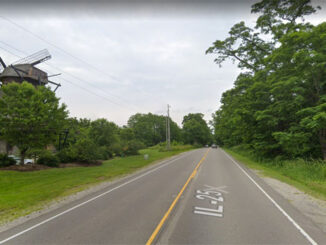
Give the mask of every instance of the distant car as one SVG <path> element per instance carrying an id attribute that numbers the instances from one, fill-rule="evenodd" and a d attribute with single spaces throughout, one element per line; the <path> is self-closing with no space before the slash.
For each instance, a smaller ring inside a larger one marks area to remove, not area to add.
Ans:
<path id="1" fill-rule="evenodd" d="M 217 145 L 216 144 L 212 144 L 211 148 L 217 148 Z"/>
<path id="2" fill-rule="evenodd" d="M 19 165 L 20 161 L 20 157 L 13 155 L 7 155 L 11 158 L 12 158 L 16 161 L 16 165 Z"/>
<path id="3" fill-rule="evenodd" d="M 20 163 L 21 158 L 17 156 L 13 155 L 7 155 L 12 158 L 16 161 L 16 165 L 19 165 Z M 33 159 L 29 159 L 25 158 L 24 161 L 25 166 L 27 164 L 33 164 L 34 162 L 34 160 Z"/>
<path id="4" fill-rule="evenodd" d="M 208 148 L 208 145 L 205 145 L 205 148 Z"/>
<path id="5" fill-rule="evenodd" d="M 34 159 L 24 159 L 24 164 L 33 164 L 34 163 Z"/>

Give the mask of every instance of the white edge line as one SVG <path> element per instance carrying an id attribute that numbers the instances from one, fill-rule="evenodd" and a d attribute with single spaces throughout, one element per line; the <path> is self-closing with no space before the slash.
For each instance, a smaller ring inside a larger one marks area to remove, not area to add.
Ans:
<path id="1" fill-rule="evenodd" d="M 263 188 L 246 172 L 238 163 L 223 150 L 222 150 L 227 157 L 234 163 L 235 163 L 237 167 L 241 169 L 244 174 L 257 186 L 260 190 L 274 205 L 289 221 L 293 224 L 308 241 L 313 245 L 318 245 L 318 243 L 312 239 L 309 235 L 304 229 L 300 227 L 300 225 L 296 223 L 292 217 L 284 211 L 284 210 L 273 198 L 269 196 Z"/>
<path id="2" fill-rule="evenodd" d="M 193 152 L 188 153 L 174 159 L 162 161 L 161 165 L 156 168 L 150 170 L 128 181 L 113 188 L 94 197 L 90 199 L 72 207 L 64 211 L 45 220 L 32 226 L 1 241 L 0 240 L 0 244 L 2 244 L 17 237 L 46 223 L 73 210 L 78 208 L 94 200 L 122 187 L 139 179 L 149 174 L 158 170 L 159 169 L 169 165 L 174 162 L 189 155 Z"/>
<path id="3" fill-rule="evenodd" d="M 223 215 L 219 213 L 214 213 L 202 211 L 198 211 L 196 210 L 195 209 L 194 214 L 201 214 L 211 216 L 219 217 L 223 217 Z"/>

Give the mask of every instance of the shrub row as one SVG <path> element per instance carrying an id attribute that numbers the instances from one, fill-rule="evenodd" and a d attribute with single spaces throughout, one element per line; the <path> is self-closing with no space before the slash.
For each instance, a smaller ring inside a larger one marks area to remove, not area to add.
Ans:
<path id="1" fill-rule="evenodd" d="M 5 167 L 10 166 L 15 164 L 17 162 L 12 158 L 10 157 L 6 154 L 0 154 L 0 167 Z"/>
<path id="2" fill-rule="evenodd" d="M 38 164 L 47 165 L 45 166 L 54 167 L 58 167 L 59 165 L 59 158 L 55 155 L 48 151 L 43 151 L 45 152 L 41 154 L 37 161 Z"/>
<path id="3" fill-rule="evenodd" d="M 55 155 L 48 151 L 45 151 L 41 153 L 37 162 L 39 164 L 40 164 L 52 167 L 58 167 L 60 163 L 64 163 L 79 162 L 83 163 L 92 164 L 97 163 L 98 159 L 105 160 L 111 158 L 115 156 L 119 156 L 136 155 L 140 149 L 144 148 L 144 145 L 140 141 L 134 140 L 129 141 L 124 147 L 119 144 L 115 144 L 110 147 L 104 147 L 106 146 L 99 147 L 91 140 L 89 138 L 79 139 L 75 144 L 60 151 Z"/>

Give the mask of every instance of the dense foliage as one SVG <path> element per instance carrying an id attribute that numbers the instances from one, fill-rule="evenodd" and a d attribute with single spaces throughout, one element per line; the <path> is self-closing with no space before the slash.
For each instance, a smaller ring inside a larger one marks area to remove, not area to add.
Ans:
<path id="1" fill-rule="evenodd" d="M 120 127 L 104 118 L 94 120 L 86 119 L 68 118 L 68 113 L 64 104 L 60 105 L 59 100 L 49 88 L 42 86 L 35 87 L 29 83 L 24 82 L 20 84 L 12 83 L 2 86 L 0 91 L 2 95 L 0 101 L 0 138 L 13 146 L 17 146 L 20 151 L 22 164 L 25 156 L 38 159 L 37 163 L 54 167 L 61 163 L 81 162 L 86 163 L 96 163 L 100 160 L 105 160 L 117 156 L 136 155 L 140 149 L 160 144 L 165 144 L 166 138 L 166 129 L 167 117 L 150 113 L 146 114 L 137 113 L 129 118 L 127 126 Z M 211 132 L 201 114 L 190 114 L 184 117 L 182 130 L 170 117 L 171 142 L 175 144 L 194 144 L 203 145 L 211 142 Z"/>
<path id="2" fill-rule="evenodd" d="M 212 140 L 211 133 L 211 132 L 205 120 L 203 119 L 204 115 L 200 113 L 189 113 L 188 115 L 184 116 L 182 124 L 183 124 L 183 139 L 186 144 L 199 145 L 197 144 L 201 145 L 210 144 Z"/>
<path id="3" fill-rule="evenodd" d="M 315 12 L 320 7 L 313 7 L 309 1 L 303 0 L 264 0 L 252 5 L 252 13 L 259 14 L 254 29 L 247 27 L 243 21 L 232 27 L 229 33 L 229 37 L 224 40 L 217 40 L 206 52 L 217 54 L 215 61 L 220 65 L 228 58 L 238 61 L 238 66 L 243 70 L 234 83 L 234 87 L 223 94 L 220 108 L 213 116 L 213 121 L 215 132 L 215 138 L 218 143 L 226 146 L 245 145 L 256 154 L 267 157 L 283 156 L 287 158 L 303 157 L 308 158 L 326 158 L 326 23 L 324 22 L 316 26 L 305 22 L 303 17 Z"/>
<path id="4" fill-rule="evenodd" d="M 153 113 L 143 114 L 137 113 L 129 118 L 128 123 L 128 127 L 132 128 L 134 132 L 136 139 L 140 140 L 147 146 L 152 146 L 166 140 L 166 120 L 167 120 L 165 116 L 152 114 Z M 181 141 L 181 130 L 175 122 L 170 119 L 171 141 Z"/>
<path id="5" fill-rule="evenodd" d="M 6 154 L 0 154 L 0 167 L 5 167 L 10 166 L 16 164 L 16 163 L 15 159 L 14 159 L 10 157 Z"/>
<path id="6" fill-rule="evenodd" d="M 0 132 L 1 138 L 5 139 L 10 145 L 14 145 L 18 147 L 21 153 L 21 163 L 23 163 L 27 151 L 36 148 L 40 148 L 52 143 L 55 141 L 57 133 L 62 129 L 68 113 L 64 104 L 59 105 L 59 100 L 49 88 L 42 86 L 36 88 L 29 83 L 24 82 L 21 84 L 15 83 L 11 83 L 1 88 L 0 113 Z"/>
<path id="7" fill-rule="evenodd" d="M 83 119 L 69 118 L 67 125 L 68 134 L 65 142 L 61 142 L 62 148 L 57 154 L 62 163 L 75 162 L 94 163 L 98 160 L 105 160 L 117 156 L 134 155 L 139 153 L 137 151 L 145 147 L 143 143 L 135 138 L 135 135 L 132 128 L 120 127 L 114 123 L 110 122 L 103 118 L 92 121 L 88 119 Z"/>
<path id="8" fill-rule="evenodd" d="M 44 151 L 39 157 L 37 161 L 38 164 L 45 165 L 51 167 L 58 167 L 59 165 L 59 158 L 56 156 L 52 154 L 48 151 Z"/>

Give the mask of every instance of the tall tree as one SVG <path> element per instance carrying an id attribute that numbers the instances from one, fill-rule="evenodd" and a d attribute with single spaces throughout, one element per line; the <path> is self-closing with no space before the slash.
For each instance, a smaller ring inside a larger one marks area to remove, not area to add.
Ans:
<path id="1" fill-rule="evenodd" d="M 119 134 L 119 129 L 117 125 L 115 123 L 107 121 L 106 119 L 102 118 L 91 122 L 89 133 L 90 138 L 94 140 L 95 143 L 99 146 L 105 146 L 109 147 L 110 146 L 118 141 L 119 141 L 119 137 L 118 132 Z"/>
<path id="2" fill-rule="evenodd" d="M 59 132 L 63 129 L 64 123 L 68 113 L 64 104 L 59 105 L 59 100 L 51 90 L 43 86 L 35 87 L 29 83 L 23 82 L 22 84 L 12 83 L 6 85 L 1 88 L 0 107 L 0 127 L 1 137 L 10 144 L 18 147 L 21 155 L 21 162 L 23 165 L 26 152 L 30 149 L 37 148 L 43 148 L 50 144 L 54 143 Z"/>
<path id="3" fill-rule="evenodd" d="M 231 28 L 229 37 L 223 41 L 218 40 L 208 49 L 206 53 L 217 53 L 216 61 L 219 65 L 227 58 L 238 60 L 239 66 L 243 71 L 236 80 L 234 88 L 224 93 L 221 100 L 222 106 L 213 116 L 215 135 L 218 141 L 229 146 L 240 144 L 247 144 L 258 154 L 271 157 L 281 154 L 291 157 L 317 157 L 323 155 L 326 160 L 326 127 L 324 118 L 325 108 L 325 66 L 326 58 L 325 23 L 316 26 L 303 22 L 304 17 L 315 12 L 320 7 L 313 7 L 309 0 L 262 0 L 252 6 L 252 13 L 261 14 L 258 18 L 254 29 L 247 28 L 242 21 Z"/>
<path id="4" fill-rule="evenodd" d="M 264 62 L 264 58 L 270 54 L 273 48 L 272 43 L 264 41 L 259 35 L 259 32 L 255 31 L 252 29 L 246 26 L 243 21 L 234 25 L 229 32 L 229 36 L 224 40 L 216 40 L 211 47 L 207 48 L 206 54 L 218 54 L 214 61 L 220 66 L 226 59 L 230 59 L 238 62 L 238 67 L 244 69 L 248 70 L 252 72 L 256 72 L 261 69 L 265 67 Z"/>
<path id="5" fill-rule="evenodd" d="M 150 146 L 155 145 L 166 140 L 166 116 L 156 115 L 151 113 L 145 114 L 137 113 L 129 118 L 128 123 L 128 127 L 132 129 L 135 135 L 136 139 L 142 141 L 145 145 Z M 180 134 L 180 129 L 177 124 L 170 119 L 171 136 L 171 140 L 179 141 L 181 133 Z"/>
<path id="6" fill-rule="evenodd" d="M 256 29 L 258 29 L 264 34 L 270 34 L 273 38 L 275 43 L 279 41 L 282 36 L 289 33 L 289 32 L 296 31 L 303 26 L 311 24 L 307 23 L 305 24 L 301 23 L 298 23 L 298 19 L 304 21 L 304 17 L 312 14 L 316 12 L 321 6 L 313 7 L 310 0 L 262 0 L 252 6 L 251 12 L 255 14 L 260 14 L 256 22 Z"/>
<path id="7" fill-rule="evenodd" d="M 183 138 L 186 144 L 199 144 L 203 145 L 211 143 L 212 139 L 211 136 L 211 132 L 206 122 L 203 118 L 204 115 L 200 113 L 189 113 L 188 115 L 184 116 L 182 124 L 183 124 Z"/>

